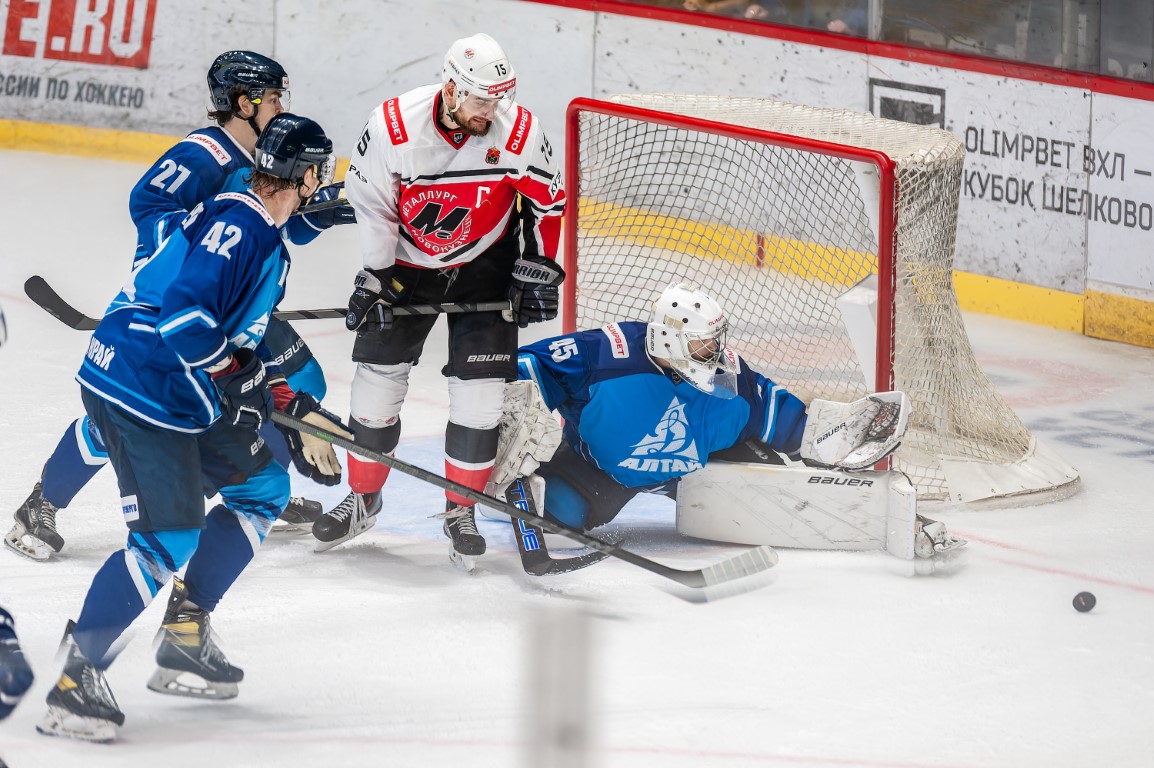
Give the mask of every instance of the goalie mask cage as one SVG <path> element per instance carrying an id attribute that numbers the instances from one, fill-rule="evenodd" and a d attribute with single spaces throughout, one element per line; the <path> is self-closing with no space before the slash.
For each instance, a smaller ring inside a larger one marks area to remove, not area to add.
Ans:
<path id="1" fill-rule="evenodd" d="M 1076 488 L 1077 471 L 1037 442 L 983 374 L 971 350 L 953 288 L 952 267 L 964 147 L 947 131 L 877 118 L 872 115 L 751 98 L 660 94 L 573 100 L 567 118 L 566 176 L 570 190 L 566 219 L 565 331 L 593 328 L 619 320 L 649 321 L 652 301 L 670 283 L 693 281 L 725 307 L 730 321 L 730 345 L 756 369 L 809 403 L 814 397 L 848 402 L 874 391 L 904 389 L 913 404 L 909 429 L 892 465 L 910 476 L 921 497 L 965 501 L 1006 497 L 1032 504 L 1038 492 Z"/>

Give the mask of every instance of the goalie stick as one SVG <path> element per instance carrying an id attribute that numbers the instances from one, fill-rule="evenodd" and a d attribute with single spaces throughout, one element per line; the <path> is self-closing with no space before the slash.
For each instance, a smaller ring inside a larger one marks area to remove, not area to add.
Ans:
<path id="1" fill-rule="evenodd" d="M 66 301 L 41 276 L 35 275 L 26 280 L 24 287 L 25 293 L 33 302 L 68 326 L 76 330 L 91 331 L 97 327 L 99 319 L 88 316 L 73 307 Z M 511 312 L 510 301 L 495 301 L 497 302 L 457 303 L 400 306 L 391 308 L 394 315 L 429 315 L 433 314 L 499 311 L 503 313 Z M 282 320 L 344 318 L 349 310 L 345 308 L 275 311 L 273 319 Z"/>
<path id="2" fill-rule="evenodd" d="M 582 532 L 563 527 L 520 508 L 419 467 L 360 445 L 353 441 L 280 412 L 273 412 L 273 421 L 283 426 L 318 437 L 348 451 L 449 491 L 476 503 L 480 503 L 547 532 L 565 536 L 607 556 L 614 557 L 687 587 L 704 588 L 726 583 L 762 572 L 774 566 L 778 560 L 777 552 L 770 546 L 756 547 L 712 565 L 698 569 L 686 570 L 665 565 Z"/>
<path id="3" fill-rule="evenodd" d="M 511 518 L 514 530 L 514 536 L 524 570 L 529 574 L 538 576 L 559 574 L 574 571 L 595 564 L 609 556 L 604 551 L 595 551 L 569 558 L 554 558 L 550 555 L 544 537 L 544 530 L 524 519 Z M 511 504 L 536 517 L 540 517 L 537 513 L 532 495 L 526 490 L 524 480 L 520 477 L 511 483 L 506 492 L 507 498 Z"/>

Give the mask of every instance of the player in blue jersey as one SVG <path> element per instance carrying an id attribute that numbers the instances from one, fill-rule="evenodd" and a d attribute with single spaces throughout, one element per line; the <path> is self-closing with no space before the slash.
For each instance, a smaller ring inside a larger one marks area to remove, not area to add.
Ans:
<path id="1" fill-rule="evenodd" d="M 0 606 L 0 720 L 4 719 L 13 711 L 33 682 L 33 674 L 20 646 L 15 631 L 15 622 L 10 613 Z M 0 307 L 0 347 L 7 341 L 7 326 L 3 309 Z"/>
<path id="2" fill-rule="evenodd" d="M 901 391 L 875 393 L 847 404 L 814 398 L 807 407 L 795 395 L 753 369 L 726 344 L 728 322 L 720 304 L 691 284 L 669 286 L 655 302 L 650 322 L 615 322 L 601 328 L 546 339 L 519 349 L 519 381 L 506 390 L 498 456 L 489 491 L 499 496 L 516 483 L 509 496 L 516 503 L 533 502 L 532 508 L 550 521 L 575 530 L 588 530 L 609 523 L 641 492 L 677 498 L 682 479 L 718 459 L 735 467 L 758 464 L 794 465 L 813 481 L 812 468 L 847 471 L 871 469 L 897 449 L 909 419 L 909 401 Z M 966 543 L 947 533 L 943 524 L 918 515 L 909 515 L 909 556 L 930 557 Z M 736 521 L 749 514 L 761 525 L 778 511 L 762 497 L 742 510 L 719 505 L 703 512 Z M 858 549 L 877 539 L 864 522 L 858 537 L 823 538 L 819 532 L 808 539 L 809 546 Z M 885 548 L 905 534 L 882 519 Z M 747 482 L 764 481 L 764 473 L 753 470 Z M 786 512 L 783 526 L 798 522 Z M 738 483 L 741 469 L 726 476 Z M 562 416 L 564 427 L 558 427 L 553 411 Z"/>
<path id="3" fill-rule="evenodd" d="M 111 741 L 125 718 L 102 675 L 118 653 L 121 635 L 171 578 L 174 582 L 156 656 L 159 667 L 148 686 L 157 692 L 210 698 L 232 698 L 244 673 L 229 662 L 213 639 L 208 616 L 249 562 L 289 499 L 289 478 L 258 432 L 269 421 L 274 400 L 291 413 L 340 432 L 339 420 L 323 411 L 308 393 L 292 394 L 262 341 L 267 323 L 283 292 L 291 261 L 281 245 L 281 228 L 296 209 L 333 178 L 332 144 L 316 122 L 284 112 L 271 119 L 258 139 L 248 190 L 222 193 L 196 206 L 166 237 L 156 252 L 138 264 L 95 330 L 77 377 L 86 411 L 104 439 L 116 474 L 128 534 L 127 547 L 109 557 L 94 577 L 79 616 L 64 637 L 67 653 L 63 673 L 48 696 L 48 714 L 38 727 L 42 733 L 98 741 Z M 335 454 L 327 443 L 293 433 L 294 462 L 340 474 Z M 222 501 L 206 514 L 202 499 L 219 493 Z M 187 563 L 184 580 L 172 578 Z"/>
<path id="4" fill-rule="evenodd" d="M 289 80 L 284 68 L 272 59 L 250 51 L 229 51 L 218 56 L 206 75 L 213 109 L 209 114 L 216 124 L 193 132 L 162 155 L 133 187 L 128 206 L 138 233 L 134 264 L 150 255 L 190 209 L 219 192 L 243 190 L 258 135 L 271 118 L 289 106 Z M 71 423 L 43 468 L 40 480 L 14 515 L 14 524 L 4 540 L 11 549 L 36 560 L 46 560 L 63 547 L 64 541 L 56 527 L 56 516 L 108 461 L 106 447 L 86 416 Z M 287 323 L 272 321 L 267 342 L 295 390 L 311 392 L 319 401 L 326 394 L 323 372 L 304 342 Z M 323 228 L 355 221 L 351 208 L 344 206 L 314 214 L 294 217 L 285 226 L 286 239 L 296 244 L 311 242 Z M 287 522 L 310 523 L 322 512 L 319 502 L 293 497 L 283 519 Z M 265 435 L 283 463 L 287 455 L 282 440 L 270 426 Z M 317 201 L 338 197 L 339 185 L 320 191 Z"/>
<path id="5" fill-rule="evenodd" d="M 806 424 L 806 407 L 797 397 L 752 369 L 726 345 L 727 319 L 718 303 L 689 284 L 677 284 L 665 290 L 656 303 L 652 322 L 619 322 L 597 329 L 546 339 L 519 349 L 519 378 L 535 381 L 546 407 L 564 417 L 563 442 L 554 455 L 535 471 L 547 481 L 543 507 L 547 518 L 573 529 L 587 530 L 609 522 L 640 491 L 672 495 L 678 478 L 700 468 L 718 453 L 753 455 L 746 441 L 770 449 L 765 455 L 797 454 Z"/>

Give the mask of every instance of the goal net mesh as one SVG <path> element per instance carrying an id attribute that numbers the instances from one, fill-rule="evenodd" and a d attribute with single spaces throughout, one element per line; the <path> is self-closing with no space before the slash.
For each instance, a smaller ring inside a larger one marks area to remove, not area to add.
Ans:
<path id="1" fill-rule="evenodd" d="M 879 221 L 876 165 L 834 156 L 760 131 L 834 144 L 841 147 L 880 151 L 896 163 L 892 306 L 877 306 L 877 320 L 892 338 L 892 353 L 880 362 L 892 371 L 892 388 L 905 390 L 914 405 L 908 433 L 896 455 L 894 467 L 908 473 L 922 498 L 948 497 L 942 458 L 1013 465 L 1031 450 L 1031 434 L 990 383 L 972 354 L 953 288 L 952 267 L 964 146 L 947 131 L 877 118 L 867 114 L 749 98 L 650 94 L 613 97 L 612 103 L 668 113 L 666 122 L 680 115 L 756 130 L 738 139 L 697 127 L 674 127 L 645 119 L 581 110 L 577 117 L 578 176 L 567 180 L 572 195 L 568 216 L 575 216 L 577 272 L 570 289 L 579 330 L 621 320 L 648 320 L 653 299 L 669 284 L 691 280 L 721 302 L 729 315 L 731 345 L 756 369 L 809 403 L 814 397 L 848 402 L 875 390 L 875 370 L 856 351 L 837 300 L 851 288 L 879 270 Z"/>

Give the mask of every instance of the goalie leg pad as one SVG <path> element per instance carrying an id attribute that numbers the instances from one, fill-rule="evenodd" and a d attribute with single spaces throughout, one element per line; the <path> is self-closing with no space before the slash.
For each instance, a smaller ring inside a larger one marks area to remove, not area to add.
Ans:
<path id="1" fill-rule="evenodd" d="M 681 479 L 677 496 L 677 526 L 680 533 L 704 539 L 746 544 L 829 550 L 860 550 L 883 549 L 903 559 L 913 559 L 915 551 L 916 492 L 901 473 L 870 471 L 849 474 L 835 470 L 777 467 L 772 465 L 716 462 Z"/>

